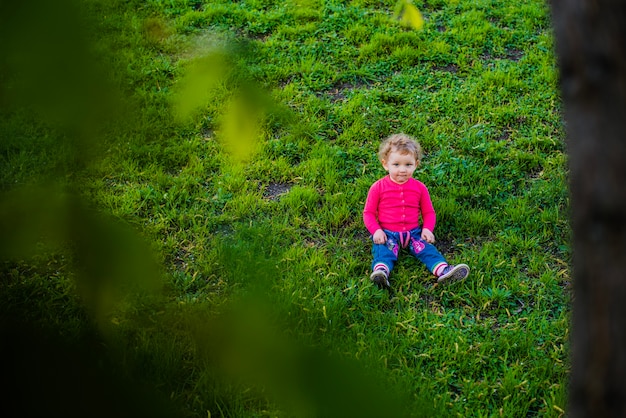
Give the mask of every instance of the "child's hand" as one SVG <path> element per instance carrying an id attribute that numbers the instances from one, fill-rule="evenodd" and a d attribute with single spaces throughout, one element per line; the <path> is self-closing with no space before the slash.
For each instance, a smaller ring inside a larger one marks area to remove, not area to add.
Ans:
<path id="1" fill-rule="evenodd" d="M 387 238 L 387 237 L 385 233 L 382 229 L 378 229 L 374 234 L 373 236 L 373 240 L 375 244 L 383 244 L 386 242 Z"/>
<path id="2" fill-rule="evenodd" d="M 421 233 L 421 238 L 428 243 L 429 243 L 433 244 L 435 241 L 435 237 L 433 233 L 429 230 L 424 228 Z"/>

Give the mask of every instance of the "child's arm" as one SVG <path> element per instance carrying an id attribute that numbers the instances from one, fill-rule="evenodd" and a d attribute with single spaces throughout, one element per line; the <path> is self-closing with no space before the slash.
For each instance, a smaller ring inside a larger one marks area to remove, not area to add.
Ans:
<path id="1" fill-rule="evenodd" d="M 425 241 L 429 243 L 435 243 L 435 237 L 433 232 L 436 222 L 436 214 L 428 191 L 425 186 L 421 194 L 420 203 L 420 208 L 422 219 L 422 231 L 421 238 Z"/>
<path id="2" fill-rule="evenodd" d="M 379 196 L 379 192 L 376 182 L 370 189 L 367 196 L 363 213 L 363 220 L 366 227 L 372 235 L 374 243 L 381 244 L 385 243 L 387 238 L 377 219 Z"/>

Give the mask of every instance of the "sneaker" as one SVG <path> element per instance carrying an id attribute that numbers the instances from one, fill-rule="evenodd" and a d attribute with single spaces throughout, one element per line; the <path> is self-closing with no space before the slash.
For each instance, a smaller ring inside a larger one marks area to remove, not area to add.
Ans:
<path id="1" fill-rule="evenodd" d="M 446 267 L 443 272 L 441 276 L 438 277 L 437 282 L 440 283 L 451 283 L 465 279 L 469 274 L 470 270 L 468 266 L 464 264 L 460 264 L 456 265 L 451 265 Z"/>
<path id="2" fill-rule="evenodd" d="M 370 280 L 377 284 L 379 288 L 389 288 L 390 284 L 388 280 L 388 277 L 385 271 L 381 269 L 378 269 L 373 271 L 373 272 L 370 276 Z"/>

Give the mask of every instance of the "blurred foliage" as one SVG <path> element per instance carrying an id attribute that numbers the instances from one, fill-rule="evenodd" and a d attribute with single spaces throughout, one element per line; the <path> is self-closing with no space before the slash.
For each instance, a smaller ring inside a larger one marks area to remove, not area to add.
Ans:
<path id="1" fill-rule="evenodd" d="M 238 382 L 243 378 L 263 387 L 298 416 L 363 416 L 401 415 L 402 403 L 396 403 L 379 376 L 366 376 L 357 363 L 349 363 L 298 342 L 276 328 L 270 303 L 264 298 L 275 272 L 257 264 L 259 252 L 236 251 L 230 254 L 226 245 L 223 263 L 241 267 L 238 277 L 252 276 L 251 294 L 229 307 L 228 313 L 196 320 L 196 313 L 167 310 L 163 274 L 144 240 L 128 225 L 94 208 L 81 189 L 83 177 L 109 147 L 117 145 L 111 134 L 133 127 L 131 99 L 118 92 L 109 55 L 98 56 L 98 20 L 91 14 L 107 7 L 108 1 L 92 2 L 35 0 L 29 3 L 0 1 L 0 110 L 3 122 L 1 145 L 7 162 L 22 161 L 4 178 L 0 192 L 0 251 L 2 299 L 0 314 L 2 377 L 4 389 L 0 410 L 2 416 L 58 415 L 63 416 L 172 416 L 179 409 L 148 382 L 137 381 L 132 371 L 144 362 L 125 351 L 133 339 L 120 337 L 120 329 L 148 333 L 155 310 L 164 322 L 180 319 L 182 343 L 171 346 L 175 357 L 198 350 L 211 365 L 210 372 Z M 265 116 L 271 113 L 274 120 L 284 117 L 237 63 L 248 52 L 227 41 L 224 49 L 196 52 L 190 60 L 173 93 L 173 111 L 181 129 L 207 104 L 224 98 L 218 136 L 235 162 L 248 160 L 254 151 Z M 36 312 L 49 307 L 35 296 L 44 292 L 42 285 L 53 276 L 69 280 L 57 312 Z M 167 37 L 167 28 L 160 19 L 150 18 L 142 26 L 147 43 L 157 45 Z M 72 334 L 48 318 L 73 316 L 83 317 Z M 129 326 L 118 321 L 119 310 L 136 311 L 137 324 Z M 231 263 L 247 254 L 247 264 Z M 245 247 L 254 247 L 255 235 Z M 140 302 L 148 296 L 153 298 L 151 302 Z M 10 176 L 23 175 L 18 182 Z M 163 362 L 166 354 L 154 361 Z"/>
<path id="2" fill-rule="evenodd" d="M 213 2 L 197 0 L 34 0 L 24 4 L 0 1 L 0 322 L 4 393 L 0 415 L 131 416 L 433 416 L 454 410 L 470 412 L 486 402 L 492 413 L 551 411 L 561 403 L 566 313 L 562 284 L 566 281 L 563 160 L 551 89 L 553 69 L 548 52 L 550 44 L 536 3 L 520 14 L 515 8 L 465 2 L 429 2 L 428 27 L 413 3 L 392 1 L 323 2 L 318 0 Z M 423 172 L 437 187 L 441 239 L 453 257 L 473 259 L 477 280 L 457 289 L 434 289 L 411 262 L 399 265 L 394 295 L 376 291 L 365 276 L 367 250 L 358 213 L 370 182 L 381 172 L 371 145 L 381 134 L 398 129 L 419 133 L 429 153 Z M 522 65 L 505 57 L 526 54 Z M 500 207 L 505 216 L 494 216 L 492 207 Z"/>
<path id="3" fill-rule="evenodd" d="M 396 16 L 404 26 L 417 30 L 423 29 L 424 25 L 424 20 L 422 15 L 417 7 L 413 4 L 411 0 L 399 0 L 396 6 L 395 10 Z"/>

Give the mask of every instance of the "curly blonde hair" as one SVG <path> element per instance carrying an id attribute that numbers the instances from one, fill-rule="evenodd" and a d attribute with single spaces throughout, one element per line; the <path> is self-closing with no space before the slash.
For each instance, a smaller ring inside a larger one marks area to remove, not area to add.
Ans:
<path id="1" fill-rule="evenodd" d="M 418 164 L 421 162 L 422 156 L 422 150 L 418 141 L 403 133 L 397 133 L 399 134 L 394 134 L 386 138 L 380 145 L 378 156 L 381 162 L 386 160 L 390 152 L 398 152 L 401 154 L 412 154 L 415 158 Z"/>

